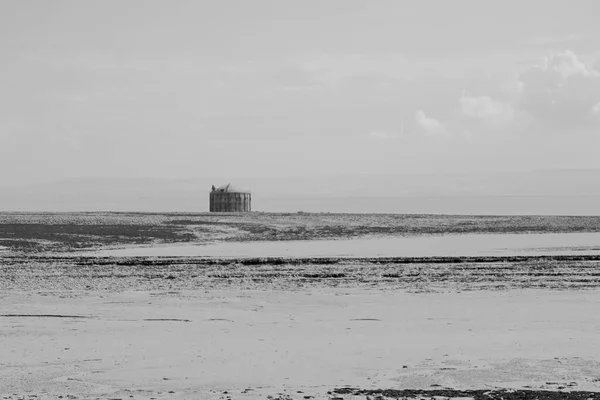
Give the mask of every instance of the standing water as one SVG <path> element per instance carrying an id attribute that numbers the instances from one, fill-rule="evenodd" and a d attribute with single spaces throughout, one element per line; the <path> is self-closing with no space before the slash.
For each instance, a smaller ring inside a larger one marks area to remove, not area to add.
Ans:
<path id="1" fill-rule="evenodd" d="M 226 242 L 206 244 L 187 244 L 161 245 L 150 247 L 132 247 L 117 249 L 95 251 L 93 255 L 102 256 L 130 257 L 137 256 L 171 256 L 232 257 L 238 258 L 249 257 L 424 257 L 447 256 L 514 256 L 537 255 L 593 255 L 600 254 L 600 233 L 555 233 L 551 234 L 476 234 L 400 237 L 366 238 L 342 240 L 279 241 L 265 242 Z"/>

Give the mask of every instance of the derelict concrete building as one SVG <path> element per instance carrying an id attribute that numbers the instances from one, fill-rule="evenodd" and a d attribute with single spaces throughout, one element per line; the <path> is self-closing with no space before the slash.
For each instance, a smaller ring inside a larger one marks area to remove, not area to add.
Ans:
<path id="1" fill-rule="evenodd" d="M 210 212 L 251 212 L 251 193 L 235 190 L 229 184 L 219 188 L 212 187 L 212 191 L 210 193 Z"/>

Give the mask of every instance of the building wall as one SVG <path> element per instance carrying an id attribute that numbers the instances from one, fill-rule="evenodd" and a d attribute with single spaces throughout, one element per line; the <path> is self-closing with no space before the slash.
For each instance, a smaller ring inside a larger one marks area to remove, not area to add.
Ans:
<path id="1" fill-rule="evenodd" d="M 235 193 L 214 191 L 210 193 L 210 212 L 251 212 L 251 193 Z"/>

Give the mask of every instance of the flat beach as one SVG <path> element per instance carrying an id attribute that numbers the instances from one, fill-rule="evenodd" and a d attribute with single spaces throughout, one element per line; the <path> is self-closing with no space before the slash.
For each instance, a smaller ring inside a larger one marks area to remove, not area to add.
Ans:
<path id="1" fill-rule="evenodd" d="M 0 215 L 0 290 L 0 392 L 4 399 L 272 399 L 460 398 L 600 398 L 600 260 L 594 240 L 600 229 L 599 217 L 490 217 L 306 214 L 183 215 L 175 214 L 4 214 Z M 504 243 L 493 246 L 504 251 L 478 254 L 475 247 L 467 254 L 423 249 L 420 254 L 408 253 L 400 244 L 403 239 L 455 237 L 475 234 L 502 241 L 502 235 L 522 235 L 524 244 L 520 248 Z M 286 242 L 288 250 L 303 242 L 302 254 L 201 254 L 135 254 L 141 249 L 214 246 L 264 245 Z M 389 250 L 386 256 L 370 256 L 364 247 L 346 250 L 339 256 L 313 252 L 305 245 L 330 240 L 350 243 L 363 240 L 399 240 L 396 252 Z M 537 241 L 535 253 L 522 251 L 536 235 L 560 235 L 560 243 Z"/>

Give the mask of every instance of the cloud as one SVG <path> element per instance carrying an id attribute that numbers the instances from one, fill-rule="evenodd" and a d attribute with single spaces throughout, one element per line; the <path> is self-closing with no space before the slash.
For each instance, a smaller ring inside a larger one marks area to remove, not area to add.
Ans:
<path id="1" fill-rule="evenodd" d="M 427 117 L 423 110 L 418 110 L 415 114 L 415 120 L 418 125 L 429 134 L 433 134 L 437 135 L 446 133 L 446 129 L 444 125 L 434 118 Z"/>
<path id="2" fill-rule="evenodd" d="M 566 51 L 561 53 L 552 53 L 547 57 L 543 61 L 538 67 L 543 71 L 548 71 L 558 73 L 561 77 L 566 78 L 577 75 L 581 75 L 587 77 L 592 77 L 596 78 L 600 77 L 600 73 L 593 68 L 586 66 L 585 63 L 581 62 L 573 52 L 569 51 Z"/>
<path id="3" fill-rule="evenodd" d="M 502 101 L 489 96 L 468 96 L 464 94 L 459 98 L 459 106 L 461 114 L 468 119 L 490 126 L 502 125 L 513 129 L 532 128 L 546 132 L 569 132 L 587 130 L 600 122 L 600 72 L 594 67 L 583 62 L 571 51 L 550 54 L 539 63 L 517 74 L 511 93 L 504 92 Z"/>
<path id="4" fill-rule="evenodd" d="M 488 96 L 470 97 L 463 94 L 459 101 L 461 110 L 464 115 L 470 118 L 479 119 L 497 122 L 512 120 L 514 117 L 514 111 L 511 104 L 497 101 Z"/>
<path id="5" fill-rule="evenodd" d="M 590 122 L 595 105 L 600 102 L 600 72 L 584 63 L 571 51 L 567 51 L 560 53 L 554 53 L 545 58 L 541 63 L 520 74 L 519 78 L 521 89 L 515 106 L 528 113 L 536 119 L 544 123 L 564 127 L 574 127 L 583 125 Z"/>

